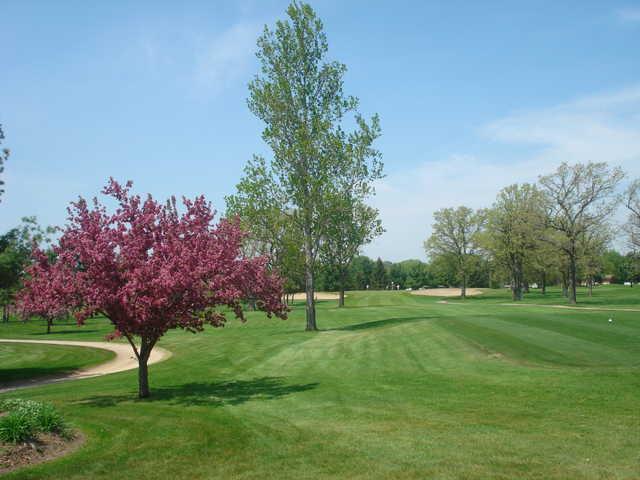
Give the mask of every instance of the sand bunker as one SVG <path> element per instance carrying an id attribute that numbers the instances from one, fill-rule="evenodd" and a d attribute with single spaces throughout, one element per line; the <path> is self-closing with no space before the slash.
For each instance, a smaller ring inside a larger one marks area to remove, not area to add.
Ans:
<path id="1" fill-rule="evenodd" d="M 315 300 L 339 300 L 339 294 L 330 292 L 315 292 Z M 306 298 L 306 294 L 304 292 L 300 292 L 295 294 L 295 300 L 303 300 Z"/>
<path id="2" fill-rule="evenodd" d="M 415 295 L 419 295 L 439 297 L 461 297 L 461 290 L 458 288 L 434 288 L 432 289 L 424 289 L 411 291 L 411 293 Z M 474 296 L 482 294 L 484 292 L 480 289 L 476 288 L 466 288 L 466 296 Z"/>

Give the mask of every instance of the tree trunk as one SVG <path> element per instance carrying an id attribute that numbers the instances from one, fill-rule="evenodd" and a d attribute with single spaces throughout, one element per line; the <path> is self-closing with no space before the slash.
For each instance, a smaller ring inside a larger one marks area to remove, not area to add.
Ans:
<path id="1" fill-rule="evenodd" d="M 51 333 L 51 329 L 52 321 L 53 320 L 47 319 L 47 332 L 45 333 L 49 334 Z"/>
<path id="2" fill-rule="evenodd" d="M 512 293 L 512 301 L 521 301 L 523 297 L 522 288 L 522 266 L 516 261 L 513 267 L 512 276 L 512 283 L 511 287 Z"/>
<path id="3" fill-rule="evenodd" d="M 139 368 L 138 372 L 139 388 L 139 398 L 148 398 L 150 395 L 149 385 L 148 378 L 148 364 L 147 366 L 148 358 L 139 357 Z"/>
<path id="4" fill-rule="evenodd" d="M 338 302 L 338 307 L 340 308 L 344 307 L 345 288 L 346 278 L 346 273 L 344 268 L 342 268 L 342 270 L 340 274 L 339 297 Z"/>
<path id="5" fill-rule="evenodd" d="M 591 297 L 592 297 L 593 285 L 593 279 L 591 276 L 588 280 L 588 296 Z"/>
<path id="6" fill-rule="evenodd" d="M 5 323 L 8 323 L 9 319 L 9 315 L 8 304 L 7 304 L 3 305 L 2 321 Z"/>
<path id="7" fill-rule="evenodd" d="M 138 356 L 139 366 L 138 376 L 139 382 L 139 398 L 148 398 L 150 395 L 148 375 L 148 360 L 156 340 L 152 340 L 144 337 L 141 340 L 141 344 Z"/>
<path id="8" fill-rule="evenodd" d="M 306 331 L 317 331 L 316 319 L 316 315 L 314 293 L 314 280 L 312 242 L 310 233 L 307 229 L 305 232 L 305 281 L 306 303 Z"/>
<path id="9" fill-rule="evenodd" d="M 139 393 L 139 398 L 148 398 L 150 394 L 148 375 L 148 361 L 152 350 L 158 338 L 141 337 L 141 344 L 139 350 L 136 346 L 130 334 L 124 333 L 124 334 L 134 351 L 139 363 L 138 373 Z"/>
<path id="10" fill-rule="evenodd" d="M 568 298 L 569 295 L 568 290 L 568 275 L 564 268 L 563 267 L 561 277 L 562 275 L 562 293 L 565 298 Z"/>
<path id="11" fill-rule="evenodd" d="M 569 294 L 569 300 L 570 304 L 577 304 L 577 281 L 576 260 L 575 255 L 572 255 L 569 260 L 569 281 L 570 285 Z"/>
<path id="12" fill-rule="evenodd" d="M 466 299 L 466 282 L 467 284 L 466 272 L 463 272 L 462 275 L 461 295 L 462 300 L 463 299 Z"/>
<path id="13" fill-rule="evenodd" d="M 543 295 L 546 294 L 546 273 L 547 272 L 543 271 L 541 277 L 541 292 Z"/>

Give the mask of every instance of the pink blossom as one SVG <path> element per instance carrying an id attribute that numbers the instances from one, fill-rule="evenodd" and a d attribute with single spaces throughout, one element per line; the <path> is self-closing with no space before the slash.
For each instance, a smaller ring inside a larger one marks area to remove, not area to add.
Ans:
<path id="1" fill-rule="evenodd" d="M 192 200 L 183 198 L 181 213 L 174 197 L 162 205 L 149 196 L 145 198 L 130 194 L 131 182 L 123 186 L 111 178 L 102 193 L 114 198 L 119 205 L 112 214 L 95 198 L 90 206 L 82 197 L 69 207 L 68 222 L 58 243 L 53 249 L 53 261 L 41 250 L 34 250 L 34 261 L 27 271 L 27 279 L 19 300 L 20 307 L 25 313 L 47 317 L 73 311 L 79 323 L 94 314 L 104 314 L 115 326 L 114 336 L 124 336 L 129 340 L 140 363 L 140 396 L 147 396 L 146 365 L 150 351 L 160 337 L 170 329 L 180 328 L 193 332 L 200 332 L 206 323 L 216 327 L 224 326 L 229 310 L 243 321 L 242 301 L 250 298 L 269 316 L 286 317 L 287 308 L 282 302 L 282 281 L 275 272 L 269 272 L 267 258 L 244 258 L 241 248 L 245 235 L 235 220 L 223 220 L 213 225 L 215 212 L 202 195 Z M 139 348 L 134 341 L 135 337 L 141 338 Z"/>

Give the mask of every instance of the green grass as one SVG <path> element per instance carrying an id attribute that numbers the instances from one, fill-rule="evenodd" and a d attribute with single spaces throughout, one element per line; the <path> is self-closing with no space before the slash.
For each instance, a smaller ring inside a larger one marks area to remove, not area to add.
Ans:
<path id="1" fill-rule="evenodd" d="M 615 311 L 613 324 L 608 323 L 610 312 L 563 310 L 532 306 L 517 308 L 499 305 L 509 296 L 501 290 L 460 304 L 437 304 L 436 299 L 395 292 L 350 292 L 345 309 L 335 309 L 335 302 L 319 302 L 320 333 L 305 333 L 302 305 L 298 303 L 288 321 L 266 320 L 252 313 L 247 324 L 232 322 L 229 326 L 194 335 L 174 330 L 159 343 L 175 353 L 168 361 L 150 366 L 151 400 L 136 401 L 136 372 L 129 372 L 20 391 L 20 397 L 50 401 L 87 435 L 87 444 L 79 451 L 62 459 L 11 474 L 5 478 L 151 478 L 318 479 L 324 478 L 553 479 L 640 479 L 640 313 Z M 51 338 L 99 340 L 110 330 L 105 320 L 93 319 L 82 329 L 69 325 L 58 326 Z M 593 305 L 640 305 L 640 289 L 600 288 L 594 293 Z M 0 326 L 0 335 L 33 338 L 41 326 L 15 323 Z"/>
<path id="2" fill-rule="evenodd" d="M 114 357 L 114 353 L 104 350 L 54 345 L 43 345 L 6 343 L 0 342 L 0 385 L 26 379 L 55 375 L 61 375 L 82 368 L 105 362 Z M 3 330 L 0 335 L 4 334 Z"/>
<path id="3" fill-rule="evenodd" d="M 606 285 L 602 286 L 594 287 L 592 296 L 588 297 L 588 289 L 580 286 L 577 290 L 577 307 L 593 307 L 597 308 L 608 307 L 615 308 L 640 309 L 640 286 L 630 287 L 626 287 L 618 285 Z M 544 296 L 539 289 L 531 289 L 530 293 L 525 295 L 524 303 L 534 304 L 557 305 L 568 305 L 567 299 L 563 297 L 560 289 L 556 288 L 550 288 Z M 486 289 L 483 294 L 477 297 L 470 297 L 469 299 L 480 303 L 511 302 L 511 296 L 510 289 Z"/>

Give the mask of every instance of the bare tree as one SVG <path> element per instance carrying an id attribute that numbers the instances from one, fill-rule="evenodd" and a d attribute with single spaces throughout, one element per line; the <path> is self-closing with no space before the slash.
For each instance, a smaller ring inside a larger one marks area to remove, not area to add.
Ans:
<path id="1" fill-rule="evenodd" d="M 609 217 L 616 208 L 616 187 L 625 175 L 619 167 L 611 168 L 605 163 L 591 163 L 570 165 L 563 162 L 554 173 L 540 177 L 539 182 L 546 196 L 547 216 L 548 226 L 554 234 L 548 236 L 548 240 L 554 244 L 565 256 L 568 269 L 568 296 L 570 303 L 576 304 L 577 266 L 580 255 L 580 239 L 607 225 Z"/>
<path id="2" fill-rule="evenodd" d="M 631 248 L 635 251 L 640 250 L 640 178 L 631 183 L 625 194 L 626 200 L 626 206 L 630 212 L 627 223 L 625 225 L 625 229 L 629 236 L 629 243 Z"/>

